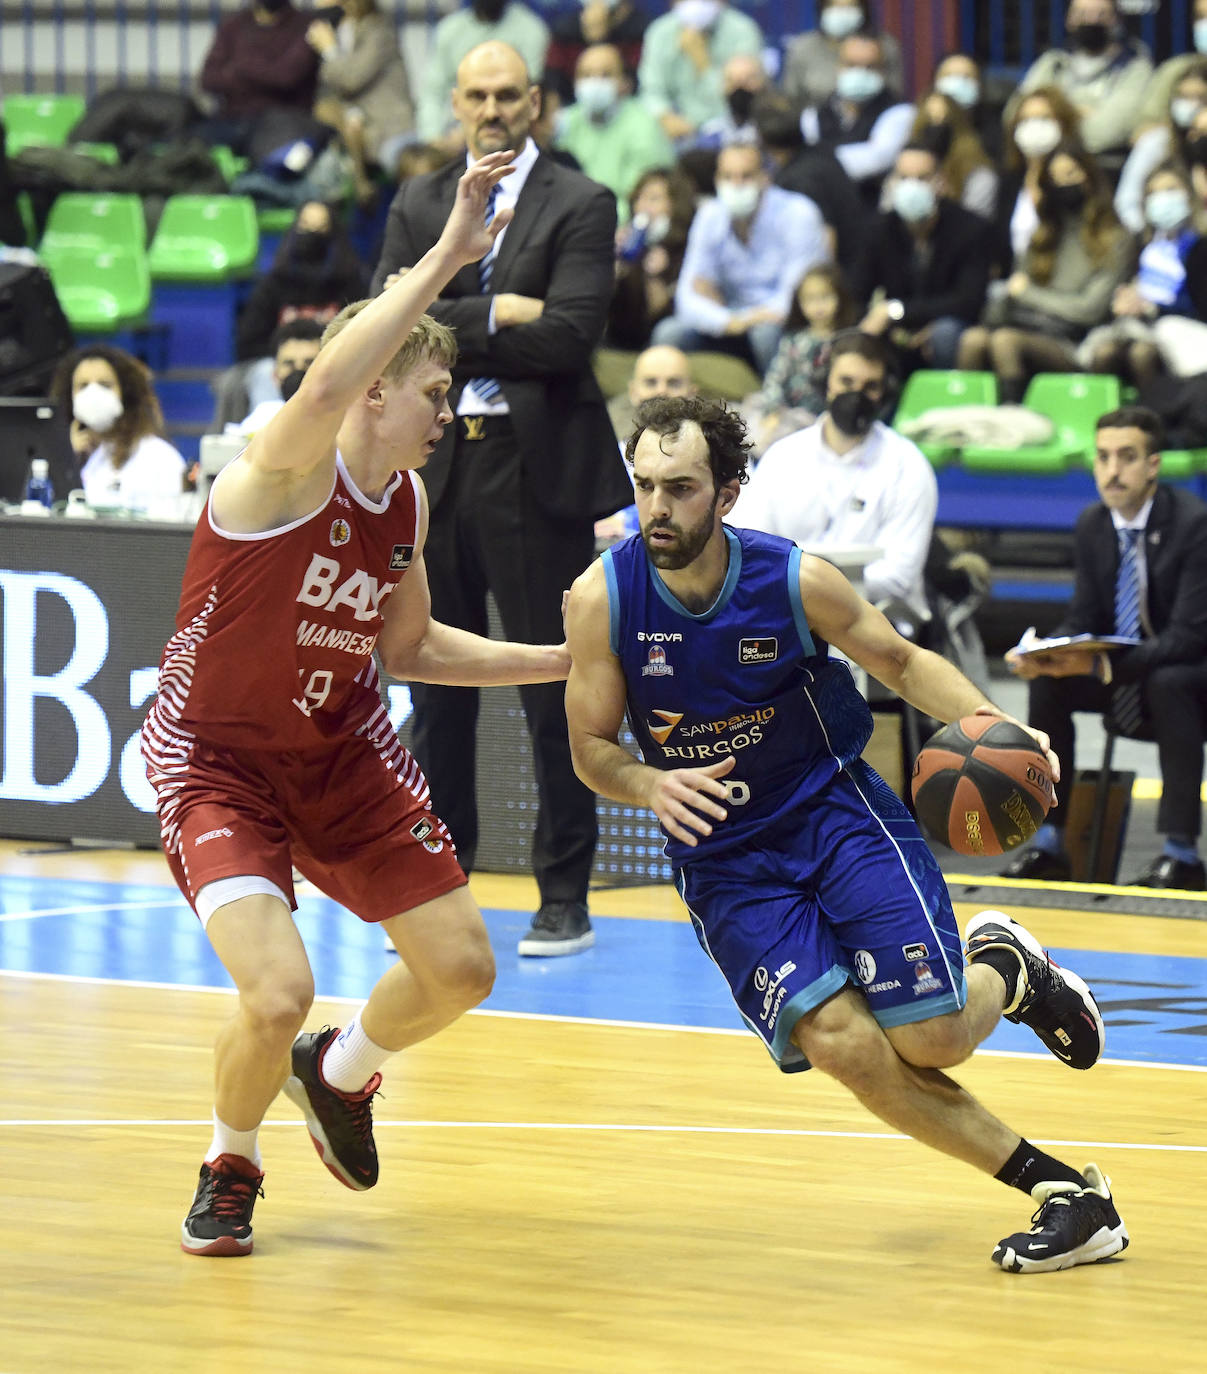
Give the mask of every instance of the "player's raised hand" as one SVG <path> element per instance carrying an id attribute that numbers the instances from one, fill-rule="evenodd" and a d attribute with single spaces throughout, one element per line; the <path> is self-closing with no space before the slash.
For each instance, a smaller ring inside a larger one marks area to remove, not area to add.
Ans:
<path id="1" fill-rule="evenodd" d="M 692 847 L 698 844 L 697 835 L 708 837 L 714 828 L 708 820 L 724 821 L 729 813 L 719 802 L 728 798 L 728 787 L 720 779 L 730 772 L 737 761 L 732 755 L 722 761 L 700 768 L 658 771 L 651 790 L 649 804 L 663 826 L 672 837 Z"/>
<path id="2" fill-rule="evenodd" d="M 485 223 L 486 209 L 491 189 L 506 175 L 514 170 L 513 155 L 510 149 L 486 155 L 472 164 L 459 180 L 454 206 L 441 236 L 441 242 L 465 263 L 477 261 L 490 251 L 496 237 L 511 219 L 511 209 L 498 209 L 489 226 Z"/>

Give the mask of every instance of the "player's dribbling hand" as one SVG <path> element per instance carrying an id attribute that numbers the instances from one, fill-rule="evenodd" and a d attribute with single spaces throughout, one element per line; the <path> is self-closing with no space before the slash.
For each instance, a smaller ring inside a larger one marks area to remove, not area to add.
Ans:
<path id="1" fill-rule="evenodd" d="M 457 254 L 466 264 L 479 260 L 489 252 L 496 238 L 513 216 L 510 208 L 497 210 L 489 226 L 485 222 L 486 208 L 491 188 L 514 169 L 512 150 L 505 150 L 485 155 L 473 163 L 459 180 L 454 206 L 441 237 L 444 246 Z"/>
<path id="2" fill-rule="evenodd" d="M 694 848 L 698 844 L 697 835 L 705 837 L 711 835 L 713 827 L 708 820 L 724 821 L 729 813 L 718 801 L 728 799 L 728 789 L 720 779 L 733 770 L 736 760 L 732 755 L 725 760 L 700 768 L 659 771 L 652 787 L 649 805 L 671 837 Z"/>
<path id="3" fill-rule="evenodd" d="M 1044 732 L 1034 729 L 1027 724 L 991 705 L 981 705 L 974 714 L 995 716 L 1018 726 L 1034 738 L 1038 746 L 1047 758 L 1051 771 L 1053 784 L 1058 783 L 1061 777 L 1059 757 L 1050 747 L 1050 737 Z M 1053 791 L 1053 806 L 1060 804 L 1054 790 Z"/>

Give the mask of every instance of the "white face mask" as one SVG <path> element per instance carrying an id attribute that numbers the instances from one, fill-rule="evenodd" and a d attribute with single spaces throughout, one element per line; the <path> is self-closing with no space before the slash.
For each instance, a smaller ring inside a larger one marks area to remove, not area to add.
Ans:
<path id="1" fill-rule="evenodd" d="M 90 382 L 74 395 L 72 404 L 74 417 L 95 433 L 104 434 L 110 430 L 123 413 L 123 407 L 120 395 L 109 387 L 98 382 Z"/>
<path id="2" fill-rule="evenodd" d="M 1196 52 L 1207 55 L 1207 19 L 1195 20 L 1193 27 L 1193 41 Z"/>
<path id="3" fill-rule="evenodd" d="M 1170 103 L 1170 116 L 1172 121 L 1177 127 L 1185 129 L 1189 127 L 1198 111 L 1202 106 L 1202 102 L 1193 97 L 1173 97 Z"/>
<path id="4" fill-rule="evenodd" d="M 673 11 L 684 26 L 697 31 L 703 31 L 709 28 L 717 21 L 721 8 L 721 0 L 679 0 Z"/>
<path id="5" fill-rule="evenodd" d="M 642 234 L 644 244 L 652 246 L 662 242 L 668 237 L 670 226 L 670 216 L 662 213 L 653 217 L 640 213 L 633 216 L 632 223 L 634 230 Z"/>
<path id="6" fill-rule="evenodd" d="M 864 22 L 863 12 L 857 5 L 831 5 L 822 11 L 818 20 L 821 31 L 830 38 L 840 40 L 858 31 Z"/>
<path id="7" fill-rule="evenodd" d="M 836 91 L 840 98 L 856 104 L 861 104 L 879 95 L 884 90 L 884 77 L 880 72 L 870 68 L 858 67 L 847 67 L 839 70 L 836 77 Z"/>
<path id="8" fill-rule="evenodd" d="M 938 79 L 935 84 L 936 91 L 947 96 L 964 109 L 970 109 L 976 106 L 980 97 L 980 89 L 978 81 L 973 77 L 965 74 L 953 73 Z"/>
<path id="9" fill-rule="evenodd" d="M 583 76 L 575 82 L 575 99 L 588 116 L 606 116 L 614 110 L 619 101 L 619 84 L 615 77 L 597 76 Z"/>
<path id="10" fill-rule="evenodd" d="M 937 204 L 937 197 L 934 189 L 930 183 L 919 178 L 901 177 L 894 185 L 892 191 L 892 202 L 894 210 L 904 220 L 911 223 L 919 223 L 929 218 L 935 211 Z"/>
<path id="11" fill-rule="evenodd" d="M 756 182 L 735 183 L 719 180 L 715 183 L 717 197 L 730 216 L 731 220 L 747 220 L 753 215 L 758 204 L 762 187 Z"/>
<path id="12" fill-rule="evenodd" d="M 1059 144 L 1061 137 L 1060 125 L 1054 117 L 1028 117 L 1020 121 L 1016 127 L 1014 137 L 1016 145 L 1021 153 L 1027 158 L 1036 158 L 1046 156 Z"/>
<path id="13" fill-rule="evenodd" d="M 1147 220 L 1157 229 L 1168 231 L 1176 228 L 1190 218 L 1191 208 L 1189 196 L 1184 189 L 1171 187 L 1149 193 L 1145 200 L 1145 212 Z"/>

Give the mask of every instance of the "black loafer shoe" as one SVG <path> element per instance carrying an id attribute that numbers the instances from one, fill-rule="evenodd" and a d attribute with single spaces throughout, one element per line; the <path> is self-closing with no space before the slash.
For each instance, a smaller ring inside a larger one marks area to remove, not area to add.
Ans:
<path id="1" fill-rule="evenodd" d="M 1128 886 L 1140 886 L 1158 889 L 1174 889 L 1201 891 L 1207 889 L 1207 871 L 1201 861 L 1188 863 L 1164 854 L 1157 857 L 1147 869 L 1130 882 Z"/>
<path id="2" fill-rule="evenodd" d="M 1026 848 L 1017 853 L 1000 873 L 1003 877 L 1048 881 L 1069 881 L 1071 877 L 1070 863 L 1066 857 L 1035 848 Z"/>

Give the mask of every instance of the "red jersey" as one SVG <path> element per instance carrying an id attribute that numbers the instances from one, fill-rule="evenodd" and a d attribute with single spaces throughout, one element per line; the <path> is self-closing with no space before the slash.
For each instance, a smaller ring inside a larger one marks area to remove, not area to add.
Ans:
<path id="1" fill-rule="evenodd" d="M 260 534 L 234 534 L 215 528 L 209 503 L 199 519 L 185 571 L 175 633 L 166 646 L 160 665 L 158 691 L 146 724 L 147 745 L 194 739 L 216 747 L 303 752 L 352 735 L 383 713 L 373 652 L 382 624 L 383 607 L 411 564 L 417 542 L 420 505 L 418 481 L 414 473 L 395 473 L 378 503 L 359 492 L 338 455 L 331 495 L 319 510 L 284 527 Z"/>

